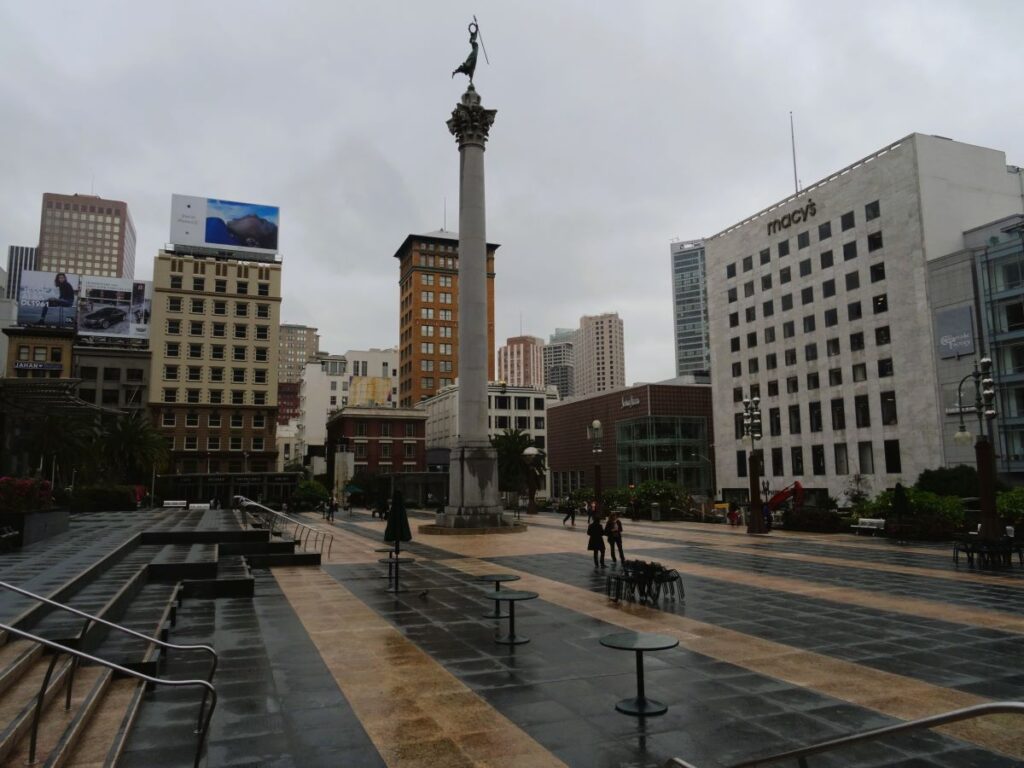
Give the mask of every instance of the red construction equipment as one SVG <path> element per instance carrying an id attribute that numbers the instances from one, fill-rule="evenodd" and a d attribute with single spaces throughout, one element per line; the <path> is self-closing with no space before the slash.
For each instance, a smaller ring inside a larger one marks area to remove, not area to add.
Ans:
<path id="1" fill-rule="evenodd" d="M 794 510 L 798 510 L 802 508 L 804 496 L 804 491 L 803 487 L 799 481 L 794 481 L 791 485 L 787 486 L 773 495 L 767 503 L 769 511 L 773 512 L 777 510 L 782 503 L 792 498 Z"/>

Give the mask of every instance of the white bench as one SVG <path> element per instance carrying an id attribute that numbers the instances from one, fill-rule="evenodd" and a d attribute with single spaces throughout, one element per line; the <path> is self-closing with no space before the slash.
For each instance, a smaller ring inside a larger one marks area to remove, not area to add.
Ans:
<path id="1" fill-rule="evenodd" d="M 163 507 L 168 508 L 177 508 L 188 509 L 188 502 L 185 500 L 165 500 L 163 503 Z"/>
<path id="2" fill-rule="evenodd" d="M 203 503 L 188 503 L 188 510 L 210 510 L 210 504 L 207 502 Z"/>
<path id="3" fill-rule="evenodd" d="M 885 519 L 864 518 L 858 518 L 857 524 L 849 526 L 858 536 L 861 531 L 870 531 L 873 536 L 880 532 L 884 532 L 885 528 Z"/>

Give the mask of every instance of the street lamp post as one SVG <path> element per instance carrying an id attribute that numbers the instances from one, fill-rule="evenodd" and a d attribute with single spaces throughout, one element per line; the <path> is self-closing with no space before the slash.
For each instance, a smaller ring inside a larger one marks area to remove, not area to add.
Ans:
<path id="1" fill-rule="evenodd" d="M 756 448 L 756 442 L 762 438 L 760 402 L 760 398 L 756 395 L 751 398 L 744 398 L 743 402 L 744 408 L 743 420 L 744 434 L 750 441 L 750 451 L 748 459 L 750 510 L 748 517 L 747 534 L 763 534 L 767 532 L 763 515 L 761 510 L 760 485 L 760 456 Z"/>
<path id="2" fill-rule="evenodd" d="M 531 444 L 522 451 L 523 460 L 527 468 L 527 485 L 528 499 L 527 514 L 537 514 L 535 499 L 537 478 L 536 473 L 535 461 L 540 454 L 540 450 Z"/>
<path id="3" fill-rule="evenodd" d="M 978 477 L 981 526 L 980 539 L 994 542 L 1002 537 L 1002 530 L 996 510 L 995 491 L 996 478 L 994 449 L 991 438 L 991 423 L 997 414 L 994 405 L 995 394 L 992 374 L 992 360 L 984 355 L 980 360 L 975 361 L 973 370 L 961 379 L 958 386 L 958 410 L 960 421 L 958 432 L 954 436 L 954 441 L 961 445 L 968 445 L 974 440 Z M 975 391 L 975 410 L 978 420 L 978 434 L 975 440 L 966 429 L 963 416 L 964 410 L 962 392 L 963 383 L 972 378 Z M 986 434 L 986 421 L 989 425 Z"/>
<path id="4" fill-rule="evenodd" d="M 592 452 L 594 463 L 594 479 L 595 501 L 596 506 L 595 511 L 595 516 L 600 519 L 601 513 L 601 497 L 602 493 L 601 480 L 601 466 L 600 461 L 603 450 L 601 443 L 603 433 L 601 421 L 595 418 L 588 428 L 588 436 L 592 443 Z"/>

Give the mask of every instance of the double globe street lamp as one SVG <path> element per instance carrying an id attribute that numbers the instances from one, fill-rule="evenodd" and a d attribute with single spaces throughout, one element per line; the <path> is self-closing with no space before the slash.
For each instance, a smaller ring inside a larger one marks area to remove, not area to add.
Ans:
<path id="1" fill-rule="evenodd" d="M 995 495 L 996 475 L 994 448 L 991 439 L 991 423 L 997 414 L 994 407 L 995 397 L 994 382 L 992 378 L 992 360 L 986 356 L 974 361 L 974 370 L 964 376 L 959 383 L 957 392 L 960 421 L 959 427 L 953 438 L 955 443 L 966 446 L 974 442 L 979 488 L 980 517 L 981 521 L 980 539 L 986 541 L 996 541 L 1002 537 L 1003 530 L 997 515 Z M 974 409 L 978 419 L 978 434 L 976 438 L 967 431 L 964 421 L 963 384 L 969 380 L 973 380 L 975 395 Z"/>

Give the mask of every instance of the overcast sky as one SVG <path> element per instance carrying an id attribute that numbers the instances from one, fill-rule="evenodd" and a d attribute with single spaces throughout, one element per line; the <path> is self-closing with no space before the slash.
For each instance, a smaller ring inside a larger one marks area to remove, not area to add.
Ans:
<path id="1" fill-rule="evenodd" d="M 1010 164 L 1024 165 L 1024 100 L 1020 95 L 1024 2 L 1002 2 L 677 2 L 326 2 L 72 2 L 0 0 L 0 245 L 37 243 L 41 193 L 91 192 L 128 202 L 138 231 L 136 278 L 152 277 L 152 257 L 167 240 L 172 192 L 280 205 L 284 321 L 316 325 L 329 352 L 398 344 L 397 248 L 408 233 L 440 229 L 447 197 L 448 229 L 457 230 L 458 153 L 445 123 L 466 82 L 449 74 L 468 54 L 466 24 L 476 13 L 491 66 L 480 57 L 475 80 L 485 106 L 499 110 L 486 154 L 488 239 L 502 244 L 496 263 L 497 343 L 521 332 L 546 337 L 557 327 L 575 327 L 581 315 L 615 311 L 625 320 L 626 381 L 657 381 L 674 375 L 669 242 L 712 234 L 793 192 L 788 113 L 795 113 L 799 177 L 807 184 L 915 130 L 1004 150 Z"/>

